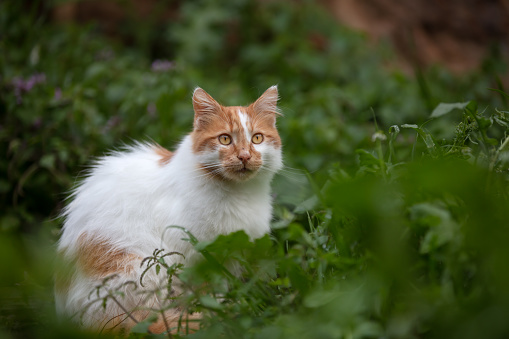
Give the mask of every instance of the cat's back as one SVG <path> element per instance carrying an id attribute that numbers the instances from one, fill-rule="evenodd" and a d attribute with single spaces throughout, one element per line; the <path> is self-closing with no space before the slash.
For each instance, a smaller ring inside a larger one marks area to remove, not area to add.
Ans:
<path id="1" fill-rule="evenodd" d="M 115 228 L 122 228 L 126 230 L 137 218 L 137 211 L 143 211 L 146 216 L 151 207 L 160 187 L 160 180 L 164 167 L 170 163 L 173 153 L 156 144 L 138 143 L 97 159 L 88 174 L 74 190 L 70 197 L 71 201 L 65 209 L 63 215 L 65 219 L 61 243 L 71 242 L 84 231 L 107 232 Z"/>
<path id="2" fill-rule="evenodd" d="M 146 179 L 147 175 L 155 174 L 160 170 L 162 166 L 171 160 L 173 153 L 157 144 L 145 143 L 137 143 L 131 146 L 126 146 L 121 150 L 112 152 L 105 156 L 99 158 L 92 167 L 90 174 L 87 178 L 88 182 L 92 179 L 110 179 L 115 178 L 118 183 L 124 180 L 131 180 L 139 178 Z"/>

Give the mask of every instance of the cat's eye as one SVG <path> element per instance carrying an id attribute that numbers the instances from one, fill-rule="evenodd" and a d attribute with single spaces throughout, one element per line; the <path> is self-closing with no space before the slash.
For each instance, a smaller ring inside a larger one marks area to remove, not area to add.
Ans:
<path id="1" fill-rule="evenodd" d="M 219 141 L 222 145 L 229 145 L 231 142 L 231 138 L 230 136 L 226 134 L 223 134 L 218 137 Z"/>
<path id="2" fill-rule="evenodd" d="M 253 134 L 252 141 L 255 144 L 260 144 L 263 140 L 263 135 L 260 133 L 258 133 L 254 135 Z"/>

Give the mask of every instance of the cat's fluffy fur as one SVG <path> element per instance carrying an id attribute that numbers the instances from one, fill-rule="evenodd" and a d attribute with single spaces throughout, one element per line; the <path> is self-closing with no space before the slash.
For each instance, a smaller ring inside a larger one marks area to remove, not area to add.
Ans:
<path id="1" fill-rule="evenodd" d="M 99 159 L 81 184 L 75 188 L 71 201 L 63 212 L 65 219 L 62 235 L 58 245 L 59 251 L 69 264 L 69 269 L 56 276 L 56 299 L 58 311 L 79 320 L 84 326 L 95 328 L 112 327 L 119 324 L 124 327 L 132 326 L 124 311 L 111 301 L 103 308 L 99 301 L 82 313 L 83 308 L 90 302 L 89 295 L 104 278 L 113 274 L 118 276 L 110 281 L 111 286 L 118 286 L 129 280 L 138 281 L 141 273 L 140 262 L 157 248 L 182 253 L 185 257 L 184 263 L 189 264 L 198 257 L 189 243 L 181 239 L 185 237 L 181 229 L 167 227 L 173 225 L 183 226 L 200 240 L 212 240 L 218 235 L 243 230 L 254 239 L 268 233 L 272 214 L 270 184 L 272 177 L 282 166 L 281 143 L 275 126 L 278 96 L 277 87 L 273 85 L 256 102 L 247 107 L 226 107 L 220 105 L 202 89 L 197 88 L 192 96 L 195 115 L 193 132 L 186 136 L 173 153 L 155 144 L 138 144 Z M 129 287 L 124 287 L 125 298 L 119 298 L 127 311 L 140 306 L 156 306 L 160 300 L 154 297 L 144 300 Z M 146 288 L 156 288 L 160 283 L 153 269 L 144 280 Z M 224 146 L 218 138 L 227 134 L 231 143 Z M 137 320 L 147 316 L 146 312 L 139 311 L 133 314 Z M 262 133 L 262 143 L 254 143 L 253 135 Z M 170 265 L 178 256 L 165 257 Z"/>

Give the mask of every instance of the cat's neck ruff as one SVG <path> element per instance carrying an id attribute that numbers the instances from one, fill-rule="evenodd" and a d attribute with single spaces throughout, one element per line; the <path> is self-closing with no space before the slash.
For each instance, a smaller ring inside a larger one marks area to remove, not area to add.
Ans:
<path id="1" fill-rule="evenodd" d="M 274 174 L 263 170 L 250 180 L 238 182 L 215 178 L 201 169 L 198 156 L 192 152 L 192 139 L 187 135 L 179 146 L 170 162 L 161 169 L 166 178 L 165 183 L 166 194 L 162 192 L 161 201 L 172 200 L 162 206 L 167 205 L 172 216 L 179 215 L 176 221 L 174 217 L 170 218 L 174 225 L 181 225 L 185 227 L 201 240 L 210 240 L 219 234 L 226 234 L 239 230 L 243 230 L 252 238 L 257 238 L 268 232 L 272 209 L 271 207 L 270 182 Z M 185 202 L 185 206 L 177 213 L 172 209 L 180 205 L 179 201 Z M 171 192 L 180 192 L 180 196 L 174 196 Z"/>

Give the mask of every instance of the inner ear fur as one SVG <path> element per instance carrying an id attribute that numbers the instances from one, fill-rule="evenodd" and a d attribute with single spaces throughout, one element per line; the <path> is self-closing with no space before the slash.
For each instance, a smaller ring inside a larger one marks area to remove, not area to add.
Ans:
<path id="1" fill-rule="evenodd" d="M 193 106 L 195 114 L 194 119 L 194 129 L 199 129 L 205 126 L 210 123 L 214 115 L 218 114 L 221 110 L 221 105 L 216 101 L 205 91 L 197 86 L 193 94 Z"/>
<path id="2" fill-rule="evenodd" d="M 277 106 L 277 103 L 279 98 L 277 84 L 267 89 L 251 106 L 253 110 L 257 115 L 269 120 L 275 124 L 276 116 L 281 115 L 281 114 Z"/>

